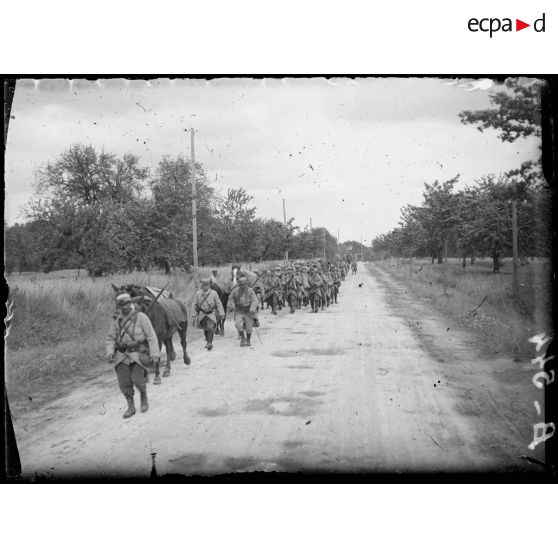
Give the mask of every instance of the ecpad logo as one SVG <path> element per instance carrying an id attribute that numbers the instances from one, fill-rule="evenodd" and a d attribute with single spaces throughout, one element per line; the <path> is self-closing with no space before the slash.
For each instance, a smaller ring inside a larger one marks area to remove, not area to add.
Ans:
<path id="1" fill-rule="evenodd" d="M 510 18 L 484 18 L 480 19 L 472 18 L 468 22 L 468 29 L 472 32 L 488 32 L 491 39 L 493 34 L 499 31 L 506 32 L 513 32 L 512 19 Z M 545 32 L 545 13 L 543 13 L 541 17 L 533 22 L 533 28 L 535 32 Z M 532 25 L 519 19 L 515 19 L 515 31 L 520 31 L 528 27 Z"/>

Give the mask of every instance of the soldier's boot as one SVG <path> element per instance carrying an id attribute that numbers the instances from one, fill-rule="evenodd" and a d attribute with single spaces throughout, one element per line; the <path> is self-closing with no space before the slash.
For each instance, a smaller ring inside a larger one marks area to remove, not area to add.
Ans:
<path id="1" fill-rule="evenodd" d="M 251 341 L 250 343 L 251 337 L 251 333 L 246 332 L 246 341 L 245 346 L 251 346 Z"/>
<path id="2" fill-rule="evenodd" d="M 244 331 L 240 331 L 239 333 L 241 338 L 240 346 L 243 347 L 246 345 L 246 340 Z"/>
<path id="3" fill-rule="evenodd" d="M 294 313 L 295 311 L 295 306 L 292 304 L 290 304 L 290 313 Z"/>
<path id="4" fill-rule="evenodd" d="M 123 418 L 125 419 L 129 418 L 134 415 L 136 411 L 134 403 L 134 399 L 133 395 L 127 395 L 126 398 L 128 404 L 128 408 L 124 414 L 123 413 Z"/>
<path id="5" fill-rule="evenodd" d="M 276 306 L 274 305 L 272 305 L 272 313 L 273 315 L 277 315 L 277 313 Z"/>
<path id="6" fill-rule="evenodd" d="M 141 407 L 141 412 L 143 413 L 147 411 L 149 407 L 148 402 L 146 390 L 145 389 L 142 391 L 140 391 Z"/>
<path id="7" fill-rule="evenodd" d="M 212 330 L 211 330 L 207 332 L 207 341 L 208 339 L 207 348 L 208 350 L 212 350 L 212 343 L 214 335 L 214 331 Z"/>

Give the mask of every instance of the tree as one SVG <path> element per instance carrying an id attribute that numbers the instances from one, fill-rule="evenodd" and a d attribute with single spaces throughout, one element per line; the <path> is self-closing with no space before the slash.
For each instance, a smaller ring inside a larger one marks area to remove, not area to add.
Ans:
<path id="1" fill-rule="evenodd" d="M 234 262 L 259 260 L 261 251 L 258 245 L 259 226 L 255 218 L 256 208 L 252 205 L 253 197 L 242 188 L 229 188 L 224 196 L 219 199 L 216 210 L 216 218 L 218 222 L 216 234 L 216 239 L 220 246 L 223 259 L 228 262 Z"/>
<path id="2" fill-rule="evenodd" d="M 154 263 L 164 269 L 169 274 L 171 267 L 187 268 L 193 260 L 192 196 L 190 170 L 191 162 L 180 156 L 175 158 L 165 157 L 159 162 L 151 187 L 154 204 L 153 212 L 147 223 L 153 243 L 157 248 L 153 253 Z M 198 231 L 198 252 L 200 262 L 209 261 L 212 250 L 213 216 L 216 204 L 214 190 L 209 186 L 207 178 L 201 165 L 196 163 L 196 196 Z"/>
<path id="3" fill-rule="evenodd" d="M 71 146 L 54 161 L 43 166 L 38 170 L 33 201 L 28 206 L 27 214 L 31 221 L 42 223 L 45 235 L 41 240 L 43 265 L 46 270 L 59 266 L 61 255 L 70 255 L 81 260 L 92 277 L 114 269 L 117 263 L 106 242 L 106 234 L 114 208 L 139 197 L 143 191 L 148 173 L 146 168 L 140 167 L 138 158 L 132 154 L 119 158 L 113 154 L 102 152 L 98 154 L 93 147 L 76 144 Z"/>
<path id="4" fill-rule="evenodd" d="M 509 78 L 504 81 L 505 89 L 497 90 L 490 94 L 491 108 L 477 111 L 464 111 L 458 114 L 464 124 L 474 124 L 480 132 L 490 128 L 500 131 L 499 138 L 505 142 L 513 142 L 520 138 L 533 136 L 541 137 L 541 95 L 542 81 L 529 78 Z"/>
<path id="5" fill-rule="evenodd" d="M 458 180 L 459 176 L 457 176 L 440 184 L 436 179 L 432 185 L 425 183 L 425 187 L 423 209 L 420 213 L 421 224 L 426 232 L 426 244 L 431 251 L 432 261 L 437 254 L 438 262 L 442 264 L 445 245 L 449 242 L 451 236 L 459 223 L 460 219 L 455 210 L 455 198 L 453 189 Z"/>

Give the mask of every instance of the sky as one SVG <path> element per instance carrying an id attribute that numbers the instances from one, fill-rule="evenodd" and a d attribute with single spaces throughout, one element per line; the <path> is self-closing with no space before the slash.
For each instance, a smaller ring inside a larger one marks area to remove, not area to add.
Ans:
<path id="1" fill-rule="evenodd" d="M 54 159 L 73 143 L 82 143 L 120 155 L 135 153 L 142 164 L 154 169 L 163 156 L 190 156 L 190 128 L 194 128 L 196 160 L 204 166 L 211 185 L 221 194 L 231 187 L 243 187 L 253 196 L 258 216 L 283 220 L 283 198 L 288 219 L 292 217 L 300 228 L 325 226 L 342 241 L 355 240 L 369 244 L 376 235 L 387 232 L 397 226 L 402 206 L 421 203 L 424 183 L 446 180 L 460 174 L 460 188 L 487 174 L 504 172 L 539 156 L 539 140 L 534 138 L 504 144 L 494 131 L 481 132 L 460 122 L 458 112 L 490 107 L 489 94 L 498 85 L 486 79 L 384 78 L 321 78 L 257 79 L 235 78 L 210 80 L 175 79 L 146 80 L 21 80 L 17 82 L 7 143 L 5 173 L 5 221 L 10 225 L 24 220 L 20 208 L 30 200 L 35 172 L 40 166 Z"/>

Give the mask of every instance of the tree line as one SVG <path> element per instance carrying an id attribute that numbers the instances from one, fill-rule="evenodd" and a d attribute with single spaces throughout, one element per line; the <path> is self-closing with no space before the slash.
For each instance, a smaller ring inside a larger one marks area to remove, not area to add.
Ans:
<path id="1" fill-rule="evenodd" d="M 168 273 L 173 269 L 189 270 L 193 260 L 192 193 L 190 186 L 190 161 L 180 157 L 164 157 L 153 171 L 141 165 L 138 156 L 129 154 L 122 157 L 94 149 L 91 145 L 73 144 L 53 161 L 37 170 L 32 200 L 26 208 L 26 222 L 5 228 L 5 265 L 8 273 L 26 271 L 49 271 L 57 269 L 85 269 L 92 277 L 120 271 L 147 270 L 153 267 L 163 269 Z M 198 259 L 200 265 L 220 265 L 233 262 L 254 262 L 283 259 L 287 251 L 290 258 L 332 257 L 337 253 L 352 253 L 354 242 L 338 247 L 337 238 L 324 228 L 300 229 L 291 218 L 287 223 L 272 219 L 264 219 L 257 216 L 252 196 L 242 187 L 230 188 L 222 195 L 210 185 L 205 169 L 196 162 L 196 184 Z"/>
<path id="2" fill-rule="evenodd" d="M 392 256 L 403 257 L 431 257 L 432 262 L 442 263 L 446 257 L 461 257 L 463 267 L 468 256 L 472 264 L 475 257 L 491 257 L 493 261 L 493 272 L 498 273 L 500 269 L 500 258 L 512 255 L 512 205 L 517 207 L 517 233 L 519 254 L 523 257 L 549 257 L 551 252 L 551 235 L 552 201 L 551 190 L 543 175 L 541 160 L 524 162 L 521 167 L 498 175 L 484 175 L 470 184 L 460 184 L 459 175 L 445 181 L 435 181 L 424 184 L 423 199 L 421 205 L 407 205 L 402 208 L 398 226 L 387 233 L 378 236 L 371 242 L 375 260 Z M 478 111 L 465 111 L 459 114 L 462 123 L 476 126 L 480 132 L 490 128 L 497 130 L 501 141 L 510 143 L 529 136 L 541 137 L 541 100 L 544 86 L 540 81 L 515 78 L 504 81 L 506 87 L 491 94 L 491 108 Z"/>

